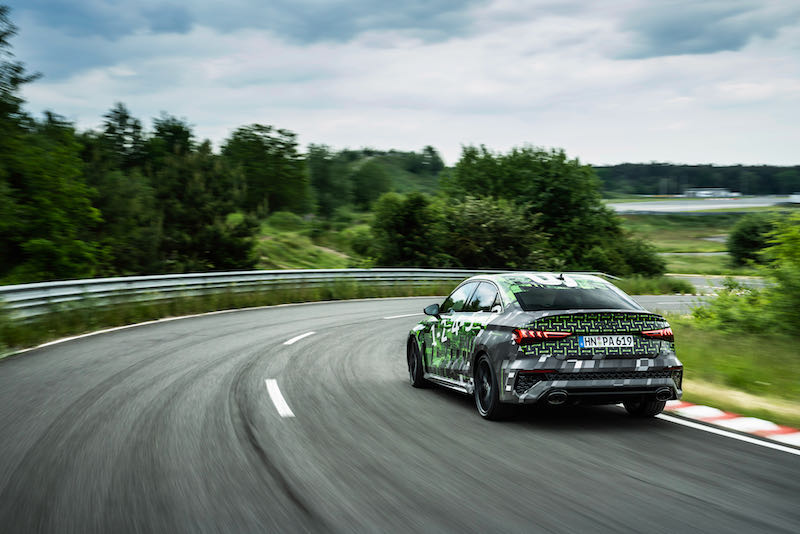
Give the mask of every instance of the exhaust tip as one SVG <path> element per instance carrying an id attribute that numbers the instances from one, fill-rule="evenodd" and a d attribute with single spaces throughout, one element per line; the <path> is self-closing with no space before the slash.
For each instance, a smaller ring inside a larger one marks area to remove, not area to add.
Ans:
<path id="1" fill-rule="evenodd" d="M 655 396 L 658 401 L 665 401 L 669 400 L 673 398 L 673 394 L 671 389 L 667 388 L 662 388 L 657 390 Z"/>
<path id="2" fill-rule="evenodd" d="M 552 392 L 547 396 L 547 400 L 548 404 L 553 405 L 561 405 L 565 403 L 567 399 L 567 393 L 562 390 L 557 390 Z"/>

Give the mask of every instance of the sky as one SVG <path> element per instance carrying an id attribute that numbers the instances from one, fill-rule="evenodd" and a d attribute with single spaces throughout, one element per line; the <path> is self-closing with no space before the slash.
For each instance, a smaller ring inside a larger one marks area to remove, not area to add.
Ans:
<path id="1" fill-rule="evenodd" d="M 191 123 L 198 139 L 211 139 L 218 148 L 236 127 L 259 123 L 295 131 L 302 146 L 315 142 L 333 147 L 417 150 L 434 145 L 449 165 L 457 162 L 463 145 L 482 145 L 500 153 L 522 145 L 564 149 L 569 156 L 594 165 L 637 162 L 798 165 L 800 158 L 800 4 L 795 0 L 413 0 L 398 2 L 374 0 L 43 0 L 0 0 L 11 8 L 10 18 L 19 31 L 11 41 L 16 59 L 44 76 L 23 89 L 29 113 L 57 112 L 83 129 L 100 128 L 103 114 L 119 101 L 148 126 L 164 112 Z"/>

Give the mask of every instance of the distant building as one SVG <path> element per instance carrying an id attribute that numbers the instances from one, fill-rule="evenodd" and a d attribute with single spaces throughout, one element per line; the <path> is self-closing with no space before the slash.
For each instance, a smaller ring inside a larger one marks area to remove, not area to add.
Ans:
<path id="1" fill-rule="evenodd" d="M 736 197 L 741 196 L 741 193 L 733 192 L 726 188 L 719 188 L 710 187 L 706 188 L 689 188 L 684 191 L 684 197 L 705 198 L 713 198 Z"/>

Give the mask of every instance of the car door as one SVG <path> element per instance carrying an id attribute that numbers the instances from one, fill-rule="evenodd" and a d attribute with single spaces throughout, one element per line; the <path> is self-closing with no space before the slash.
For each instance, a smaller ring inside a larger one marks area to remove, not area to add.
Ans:
<path id="1" fill-rule="evenodd" d="M 426 366 L 431 373 L 446 377 L 450 375 L 447 371 L 447 364 L 451 359 L 452 345 L 458 343 L 458 326 L 465 313 L 464 308 L 478 285 L 478 282 L 467 282 L 456 289 L 445 300 L 440 307 L 439 318 L 431 327 L 430 351 L 426 349 Z"/>
<path id="2" fill-rule="evenodd" d="M 467 381 L 471 373 L 470 365 L 475 349 L 476 339 L 486 328 L 489 321 L 502 310 L 498 288 L 490 281 L 481 281 L 460 313 L 456 317 L 450 331 L 451 338 L 449 345 L 448 358 L 444 365 L 446 376 L 462 382 Z"/>

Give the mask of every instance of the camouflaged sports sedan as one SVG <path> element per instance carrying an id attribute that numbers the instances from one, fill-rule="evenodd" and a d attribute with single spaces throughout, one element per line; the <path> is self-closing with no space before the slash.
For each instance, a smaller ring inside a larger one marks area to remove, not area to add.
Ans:
<path id="1" fill-rule="evenodd" d="M 595 275 L 538 273 L 508 273 L 472 277 L 461 283 L 441 305 L 433 304 L 425 308 L 426 318 L 411 330 L 407 344 L 407 357 L 410 381 L 415 388 L 434 383 L 474 396 L 479 414 L 488 419 L 502 418 L 511 404 L 545 403 L 558 406 L 566 403 L 623 404 L 632 416 L 651 417 L 663 411 L 667 400 L 682 398 L 682 365 L 676 356 L 672 329 L 663 317 L 645 310 L 615 286 Z"/>

